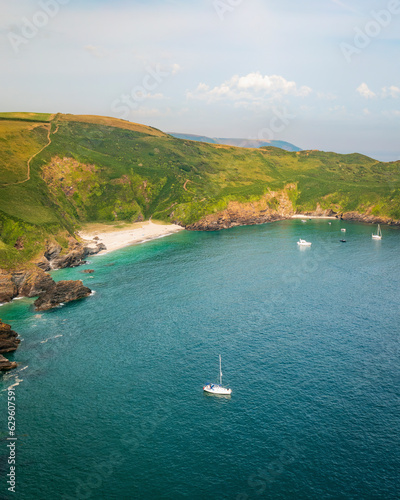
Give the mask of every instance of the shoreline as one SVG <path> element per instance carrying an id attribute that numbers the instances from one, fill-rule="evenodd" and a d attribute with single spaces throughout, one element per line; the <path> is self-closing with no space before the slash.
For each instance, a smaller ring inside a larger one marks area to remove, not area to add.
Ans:
<path id="1" fill-rule="evenodd" d="M 103 255 L 116 250 L 132 245 L 142 243 L 163 237 L 185 229 L 177 224 L 156 224 L 150 220 L 142 222 L 130 224 L 125 228 L 119 228 L 105 224 L 99 224 L 89 225 L 77 233 L 80 238 L 89 242 L 89 246 L 94 243 L 98 244 L 102 243 L 106 246 L 105 250 L 100 251 L 97 255 Z"/>
<path id="2" fill-rule="evenodd" d="M 336 217 L 334 216 L 326 216 L 312 215 L 300 214 L 296 214 L 291 216 L 291 219 L 327 219 L 340 220 Z"/>

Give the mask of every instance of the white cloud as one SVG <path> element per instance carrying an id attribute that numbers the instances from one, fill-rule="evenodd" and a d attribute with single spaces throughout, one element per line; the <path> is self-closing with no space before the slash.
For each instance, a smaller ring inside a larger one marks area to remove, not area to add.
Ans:
<path id="1" fill-rule="evenodd" d="M 398 98 L 400 97 L 400 88 L 396 86 L 393 85 L 389 87 L 383 87 L 382 92 L 382 97 L 387 98 L 385 97 Z"/>
<path id="2" fill-rule="evenodd" d="M 180 72 L 182 68 L 181 67 L 179 64 L 175 63 L 172 66 L 171 70 L 171 74 L 174 75 Z"/>
<path id="3" fill-rule="evenodd" d="M 369 86 L 365 83 L 362 83 L 356 90 L 361 96 L 367 99 L 376 97 L 376 94 L 367 87 Z"/>
<path id="4" fill-rule="evenodd" d="M 279 98 L 286 96 L 307 97 L 313 90 L 307 86 L 303 86 L 299 87 L 294 81 L 288 81 L 284 77 L 277 75 L 263 75 L 259 72 L 254 72 L 243 76 L 235 75 L 228 80 L 212 88 L 208 85 L 201 82 L 193 92 L 187 92 L 187 97 L 193 99 L 207 100 L 209 102 L 226 99 L 243 103 L 247 101 L 262 101 L 266 98 Z"/>

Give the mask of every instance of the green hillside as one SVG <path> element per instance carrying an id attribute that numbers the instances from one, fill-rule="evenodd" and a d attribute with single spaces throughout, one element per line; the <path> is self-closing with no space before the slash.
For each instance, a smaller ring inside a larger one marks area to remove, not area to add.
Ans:
<path id="1" fill-rule="evenodd" d="M 9 113 L 2 113 L 0 119 L 0 268 L 35 258 L 43 249 L 44 240 L 50 236 L 65 246 L 67 234 L 72 234 L 82 221 L 134 221 L 149 217 L 189 224 L 208 214 L 224 209 L 230 201 L 253 202 L 270 191 L 278 192 L 290 183 L 294 186 L 290 194 L 293 210 L 315 210 L 318 203 L 322 209 L 331 209 L 337 212 L 356 211 L 400 219 L 400 162 L 382 163 L 358 154 L 346 155 L 316 151 L 287 152 L 277 148 L 248 149 L 176 139 L 154 128 L 112 118 L 91 116 Z"/>

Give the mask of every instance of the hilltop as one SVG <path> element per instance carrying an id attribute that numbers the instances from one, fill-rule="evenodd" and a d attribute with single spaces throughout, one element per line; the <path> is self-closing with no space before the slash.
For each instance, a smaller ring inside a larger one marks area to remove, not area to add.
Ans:
<path id="1" fill-rule="evenodd" d="M 359 154 L 343 155 L 318 151 L 303 151 L 291 152 L 273 147 L 247 149 L 233 146 L 178 139 L 151 127 L 109 117 L 55 114 L 15 113 L 0 113 L 0 267 L 7 268 L 37 258 L 43 253 L 46 240 L 57 241 L 64 249 L 82 222 L 111 221 L 138 221 L 150 218 L 177 223 L 189 228 L 210 229 L 206 221 L 213 217 L 213 229 L 246 222 L 246 212 L 251 213 L 251 223 L 287 216 L 295 212 L 302 212 L 367 214 L 387 221 L 400 219 L 400 162 L 382 163 Z M 238 222 L 225 216 L 234 210 L 240 214 Z M 224 221 L 219 225 L 219 213 Z"/>
<path id="2" fill-rule="evenodd" d="M 169 134 L 176 138 L 215 144 L 222 144 L 246 148 L 251 148 L 270 147 L 268 146 L 277 147 L 289 151 L 300 151 L 302 149 L 288 142 L 279 140 L 268 140 L 270 141 L 255 139 L 231 138 L 211 138 L 207 136 L 202 136 L 190 134 L 176 133 L 169 132 Z"/>

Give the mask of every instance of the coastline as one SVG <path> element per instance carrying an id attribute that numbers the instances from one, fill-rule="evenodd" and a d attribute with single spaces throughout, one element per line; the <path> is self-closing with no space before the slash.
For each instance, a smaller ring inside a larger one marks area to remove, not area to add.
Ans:
<path id="1" fill-rule="evenodd" d="M 329 219 L 338 220 L 338 217 L 332 216 L 316 215 L 296 214 L 289 217 L 292 219 Z"/>
<path id="2" fill-rule="evenodd" d="M 90 242 L 103 243 L 107 248 L 99 252 L 98 255 L 104 254 L 132 245 L 141 243 L 166 236 L 185 229 L 177 224 L 157 224 L 150 220 L 142 222 L 130 224 L 124 227 L 104 224 L 88 224 L 82 230 L 77 233 L 80 238 Z"/>

